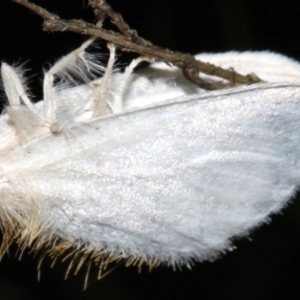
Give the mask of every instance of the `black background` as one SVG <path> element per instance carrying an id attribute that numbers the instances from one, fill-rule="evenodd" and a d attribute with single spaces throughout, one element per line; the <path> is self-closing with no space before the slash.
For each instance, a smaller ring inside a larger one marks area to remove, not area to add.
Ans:
<path id="1" fill-rule="evenodd" d="M 295 198 L 280 215 L 273 216 L 271 222 L 254 231 L 249 238 L 234 242 L 238 249 L 227 254 L 214 263 L 196 263 L 192 270 L 185 269 L 176 271 L 163 267 L 153 270 L 150 274 L 145 267 L 140 275 L 135 267 L 125 268 L 122 264 L 100 281 L 95 281 L 96 269 L 91 270 L 90 279 L 91 283 L 86 291 L 82 291 L 85 275 L 85 271 L 64 281 L 64 275 L 67 265 L 59 262 L 51 269 L 51 261 L 46 259 L 42 266 L 41 281 L 37 282 L 37 266 L 39 258 L 27 253 L 19 261 L 13 254 L 5 256 L 0 264 L 0 299 L 113 299 L 300 299 L 300 199 Z M 194 54 L 202 52 L 221 52 L 233 50 L 272 50 L 300 60 L 299 11 L 296 1 L 245 1 L 241 0 L 223 1 L 219 0 L 205 1 L 184 0 L 180 3 L 170 0 L 110 0 L 109 2 L 114 9 L 120 12 L 132 28 L 136 29 L 141 36 L 150 40 L 154 43 L 171 49 Z M 30 86 L 37 99 L 42 98 L 41 81 L 43 68 L 79 45 L 85 39 L 81 36 L 70 33 L 46 33 L 41 30 L 42 20 L 33 13 L 7 0 L 0 0 L 0 60 L 10 63 L 27 61 L 28 75 L 33 77 Z M 92 22 L 94 18 L 92 10 L 87 8 L 87 1 L 79 0 L 41 0 L 37 3 L 65 18 L 83 18 Z M 131 57 L 123 54 L 119 60 L 125 62 Z"/>

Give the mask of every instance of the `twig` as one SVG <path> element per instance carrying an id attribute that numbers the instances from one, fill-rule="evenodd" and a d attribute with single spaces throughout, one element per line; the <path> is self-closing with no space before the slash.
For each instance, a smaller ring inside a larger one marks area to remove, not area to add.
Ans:
<path id="1" fill-rule="evenodd" d="M 124 21 L 123 17 L 118 13 L 114 12 L 111 7 L 107 4 L 105 0 L 89 0 L 89 4 L 95 11 L 95 13 L 99 19 L 103 18 L 103 16 L 108 16 L 110 20 L 119 30 L 123 35 L 135 43 L 139 43 L 139 38 L 136 31 L 131 29 L 128 24 Z"/>
<path id="2" fill-rule="evenodd" d="M 121 33 L 106 30 L 96 25 L 80 20 L 63 20 L 58 16 L 26 0 L 12 0 L 34 11 L 44 19 L 43 29 L 46 31 L 70 31 L 85 35 L 97 37 L 114 44 L 124 51 L 137 53 L 143 56 L 163 61 L 168 64 L 171 64 L 181 69 L 185 77 L 190 81 L 203 88 L 210 90 L 222 88 L 235 85 L 251 84 L 263 81 L 254 74 L 242 75 L 231 69 L 224 69 L 215 65 L 197 60 L 191 55 L 176 52 L 153 45 L 152 43 L 138 36 L 137 33 L 126 24 L 121 15 L 113 11 L 109 5 L 107 5 L 105 0 L 89 0 L 89 4 L 96 12 L 101 21 L 108 16 L 111 21 L 117 27 Z M 203 73 L 208 75 L 220 77 L 229 81 L 229 84 L 222 81 L 213 83 L 207 82 L 200 78 L 199 73 Z"/>

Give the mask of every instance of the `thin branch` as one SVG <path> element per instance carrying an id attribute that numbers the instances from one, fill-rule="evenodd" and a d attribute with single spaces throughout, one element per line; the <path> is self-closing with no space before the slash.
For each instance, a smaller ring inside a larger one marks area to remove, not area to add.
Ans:
<path id="1" fill-rule="evenodd" d="M 116 26 L 123 35 L 135 43 L 138 43 L 139 38 L 136 31 L 131 29 L 127 23 L 126 23 L 121 15 L 112 10 L 112 8 L 107 4 L 105 0 L 89 0 L 89 5 L 94 9 L 95 13 L 100 20 L 102 19 L 104 14 L 105 18 L 107 15 L 112 23 Z"/>
<path id="2" fill-rule="evenodd" d="M 138 36 L 137 33 L 126 24 L 121 15 L 113 11 L 109 5 L 107 5 L 105 0 L 89 0 L 89 4 L 95 10 L 101 21 L 107 16 L 111 21 L 119 29 L 121 33 L 106 30 L 96 25 L 80 20 L 65 20 L 54 14 L 26 0 L 13 0 L 16 2 L 34 11 L 44 19 L 43 29 L 46 31 L 72 31 L 84 35 L 97 37 L 114 44 L 124 51 L 137 53 L 143 56 L 162 61 L 182 69 L 183 75 L 190 81 L 201 87 L 209 90 L 218 89 L 226 87 L 260 82 L 263 81 L 254 74 L 242 75 L 231 69 L 224 69 L 215 65 L 197 60 L 191 55 L 176 52 L 153 45 L 152 43 Z M 207 82 L 200 78 L 199 73 L 201 73 L 226 79 L 230 84 L 221 81 L 215 83 Z"/>

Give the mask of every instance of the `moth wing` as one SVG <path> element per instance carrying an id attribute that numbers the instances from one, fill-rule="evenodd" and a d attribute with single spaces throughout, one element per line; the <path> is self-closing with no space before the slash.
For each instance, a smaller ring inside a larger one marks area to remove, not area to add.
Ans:
<path id="1" fill-rule="evenodd" d="M 125 105 L 126 109 L 143 107 L 143 106 L 160 102 L 169 99 L 197 93 L 202 93 L 205 91 L 184 78 L 180 69 L 169 66 L 162 62 L 157 62 L 152 64 L 148 67 L 137 71 L 136 76 L 132 76 L 130 83 L 125 99 Z M 196 59 L 219 66 L 226 69 L 231 69 L 243 75 L 251 74 L 255 74 L 264 81 L 271 82 L 286 82 L 299 81 L 300 75 L 300 63 L 283 55 L 266 51 L 252 51 L 240 52 L 232 51 L 224 53 L 204 53 L 195 55 Z M 117 86 L 122 74 L 115 74 L 111 81 L 112 86 Z M 206 75 L 201 72 L 202 79 L 212 81 L 220 81 L 220 78 Z"/>
<path id="2" fill-rule="evenodd" d="M 295 60 L 280 54 L 268 51 L 250 51 L 240 52 L 233 51 L 229 52 L 216 54 L 204 53 L 196 55 L 195 57 L 200 60 L 221 66 L 226 69 L 231 68 L 240 73 L 245 75 L 250 73 L 254 73 L 264 81 L 273 82 L 284 82 L 299 81 L 300 75 L 300 64 Z"/>
<path id="3" fill-rule="evenodd" d="M 27 198 L 33 199 L 39 208 L 39 214 L 46 221 L 47 229 L 68 241 L 76 241 L 94 249 L 122 256 L 172 264 L 188 262 L 191 258 L 197 260 L 212 259 L 230 247 L 232 237 L 246 234 L 249 230 L 267 220 L 268 215 L 279 210 L 293 196 L 300 181 L 300 140 L 299 136 L 300 120 L 300 86 L 296 84 L 262 84 L 253 86 L 189 96 L 166 102 L 161 105 L 99 119 L 70 128 L 65 134 L 49 136 L 16 149 L 8 159 L 11 168 L 17 168 L 17 162 L 22 159 L 24 163 L 22 179 L 14 172 L 14 180 L 25 188 Z"/>

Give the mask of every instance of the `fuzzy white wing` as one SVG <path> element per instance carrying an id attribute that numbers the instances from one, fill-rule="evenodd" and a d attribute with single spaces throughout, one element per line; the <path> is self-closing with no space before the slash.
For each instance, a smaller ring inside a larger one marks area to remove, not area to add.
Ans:
<path id="1" fill-rule="evenodd" d="M 300 64 L 295 60 L 277 53 L 266 51 L 252 51 L 240 52 L 232 51 L 230 52 L 214 54 L 208 53 L 197 54 L 195 57 L 197 59 L 227 68 L 231 68 L 240 73 L 245 75 L 249 73 L 253 73 L 260 77 L 262 80 L 270 82 L 299 81 L 300 77 Z"/>
<path id="2" fill-rule="evenodd" d="M 28 210 L 28 222 L 38 224 L 44 231 L 61 237 L 67 241 L 83 244 L 88 248 L 126 257 L 171 264 L 185 263 L 192 259 L 213 259 L 228 248 L 232 237 L 246 234 L 252 228 L 265 221 L 268 215 L 279 210 L 293 196 L 300 181 L 300 136 L 300 84 L 261 84 L 253 86 L 189 96 L 159 106 L 98 119 L 85 124 L 76 126 L 61 134 L 46 136 L 14 150 L 2 160 L 1 167 L 10 192 L 16 200 L 16 211 L 20 201 L 34 203 L 37 212 Z"/>

